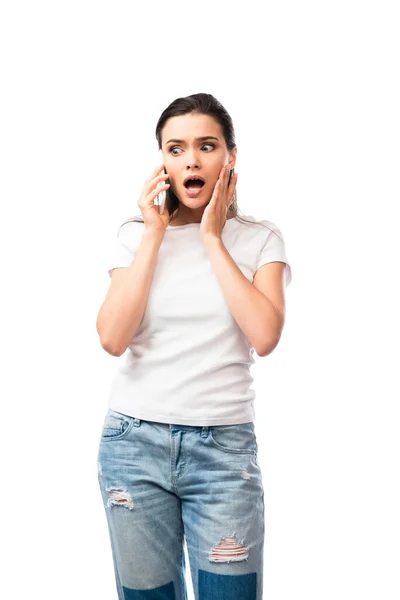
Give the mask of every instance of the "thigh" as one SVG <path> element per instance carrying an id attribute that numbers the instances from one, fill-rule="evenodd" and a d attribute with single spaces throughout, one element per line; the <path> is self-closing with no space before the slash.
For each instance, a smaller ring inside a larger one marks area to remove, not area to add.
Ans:
<path id="1" fill-rule="evenodd" d="M 192 577 L 196 600 L 209 600 L 216 598 L 223 600 L 260 600 L 262 596 L 264 533 L 264 493 L 261 473 L 257 458 L 258 447 L 252 422 L 247 424 L 209 427 L 207 436 L 199 436 L 191 452 L 185 476 L 181 481 L 186 493 L 182 500 L 182 514 Z"/>
<path id="2" fill-rule="evenodd" d="M 149 434 L 154 438 L 154 427 L 146 428 L 146 422 L 109 409 L 104 422 L 98 451 L 98 478 L 108 523 L 116 581 L 120 599 L 136 598 L 138 590 L 154 590 L 154 597 L 174 598 L 187 598 L 184 578 L 185 562 L 183 547 L 183 528 L 180 499 L 164 487 L 163 470 L 159 460 L 163 455 L 162 449 L 153 450 L 163 439 L 148 439 Z"/>

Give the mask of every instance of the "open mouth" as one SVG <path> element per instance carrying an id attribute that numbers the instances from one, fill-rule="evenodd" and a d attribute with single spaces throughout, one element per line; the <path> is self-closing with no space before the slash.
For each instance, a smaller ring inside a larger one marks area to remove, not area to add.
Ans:
<path id="1" fill-rule="evenodd" d="M 196 190 L 203 187 L 205 183 L 205 182 L 199 179 L 188 179 L 184 184 L 184 186 L 188 189 L 192 189 Z"/>

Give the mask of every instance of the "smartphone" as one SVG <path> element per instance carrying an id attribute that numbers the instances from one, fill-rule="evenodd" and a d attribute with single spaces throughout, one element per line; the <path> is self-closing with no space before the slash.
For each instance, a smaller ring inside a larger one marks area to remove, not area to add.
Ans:
<path id="1" fill-rule="evenodd" d="M 234 170 L 233 167 L 230 171 L 230 173 L 228 179 L 228 187 L 229 187 L 232 177 L 234 174 Z"/>
<path id="2" fill-rule="evenodd" d="M 155 200 L 155 204 L 160 206 L 159 207 L 159 214 L 163 214 L 164 212 L 165 203 L 166 199 L 166 190 L 161 190 L 159 194 L 156 196 Z M 157 164 L 159 164 L 163 162 L 163 158 L 162 151 L 160 150 L 157 157 Z M 163 180 L 162 183 L 159 183 L 158 186 L 164 185 L 167 181 L 168 180 Z M 166 174 L 166 173 L 165 169 L 163 169 L 160 174 Z"/>

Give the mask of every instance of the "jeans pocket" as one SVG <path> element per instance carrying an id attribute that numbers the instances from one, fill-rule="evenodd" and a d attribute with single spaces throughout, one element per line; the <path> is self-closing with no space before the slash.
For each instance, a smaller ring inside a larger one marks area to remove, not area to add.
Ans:
<path id="1" fill-rule="evenodd" d="M 131 429 L 135 420 L 134 417 L 120 413 L 109 408 L 103 424 L 101 435 L 101 441 L 107 441 L 118 440 L 126 436 Z"/>
<path id="2" fill-rule="evenodd" d="M 209 439 L 213 446 L 228 453 L 237 454 L 257 454 L 258 446 L 254 430 L 254 425 L 251 421 L 250 423 L 216 426 L 210 426 L 209 431 Z"/>

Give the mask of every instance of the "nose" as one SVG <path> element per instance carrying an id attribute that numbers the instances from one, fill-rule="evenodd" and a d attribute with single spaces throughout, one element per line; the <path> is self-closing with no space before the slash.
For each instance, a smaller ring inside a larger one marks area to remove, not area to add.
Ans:
<path id="1" fill-rule="evenodd" d="M 193 153 L 188 152 L 187 156 L 187 160 L 186 162 L 187 166 L 187 170 L 200 167 L 199 166 L 199 162 L 197 156 Z"/>

